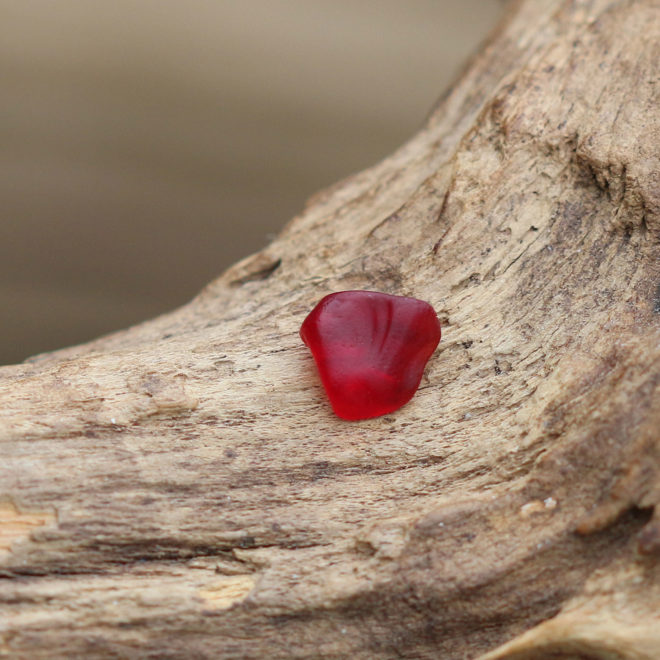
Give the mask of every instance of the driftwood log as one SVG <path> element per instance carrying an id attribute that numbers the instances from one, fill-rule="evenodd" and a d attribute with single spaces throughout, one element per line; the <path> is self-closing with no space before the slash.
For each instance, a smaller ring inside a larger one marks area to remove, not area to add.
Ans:
<path id="1" fill-rule="evenodd" d="M 412 140 L 383 162 L 315 196 L 267 249 L 235 265 L 181 310 L 86 345 L 49 354 L 0 370 L 0 656 L 14 658 L 447 658 L 518 659 L 568 658 L 658 660 L 660 654 L 660 5 L 656 0 L 531 0 L 515 3 L 504 22 Z M 333 417 L 298 329 L 307 312 L 325 293 L 348 289 L 369 289 L 419 297 L 433 303 L 443 323 L 443 339 L 412 402 L 384 418 L 352 423 Z"/>

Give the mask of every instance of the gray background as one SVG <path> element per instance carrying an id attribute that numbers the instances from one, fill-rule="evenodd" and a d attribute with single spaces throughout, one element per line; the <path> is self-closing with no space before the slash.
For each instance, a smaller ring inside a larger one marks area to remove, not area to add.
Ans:
<path id="1" fill-rule="evenodd" d="M 31 354 L 77 343 L 156 315 L 185 302 L 232 262 L 264 246 L 313 192 L 381 159 L 409 137 L 503 12 L 504 4 L 496 0 L 253 0 L 248 2 L 208 0 L 4 0 L 0 6 L 0 290 L 0 363 L 18 362 Z"/>

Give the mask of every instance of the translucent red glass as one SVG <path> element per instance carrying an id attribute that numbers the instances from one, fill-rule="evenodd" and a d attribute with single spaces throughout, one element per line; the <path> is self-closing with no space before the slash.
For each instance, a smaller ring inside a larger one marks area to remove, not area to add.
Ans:
<path id="1" fill-rule="evenodd" d="M 426 302 L 413 298 L 368 291 L 345 291 L 328 295 L 321 300 L 303 322 L 300 332 L 303 341 L 310 348 L 318 368 L 322 383 L 335 413 L 340 417 L 349 420 L 372 418 L 392 412 L 407 403 L 417 390 L 427 362 L 439 343 L 441 336 L 440 324 L 433 308 Z"/>

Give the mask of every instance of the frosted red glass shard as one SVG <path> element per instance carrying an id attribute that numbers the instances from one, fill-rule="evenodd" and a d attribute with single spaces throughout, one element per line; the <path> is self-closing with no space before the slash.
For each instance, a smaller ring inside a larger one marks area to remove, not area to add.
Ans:
<path id="1" fill-rule="evenodd" d="M 324 387 L 335 413 L 343 419 L 356 420 L 380 416 L 398 409 L 410 400 L 418 388 L 427 362 L 439 343 L 441 336 L 440 324 L 433 308 L 426 302 L 413 298 L 368 291 L 345 291 L 328 295 L 321 300 L 303 322 L 300 332 L 302 339 L 312 352 Z"/>

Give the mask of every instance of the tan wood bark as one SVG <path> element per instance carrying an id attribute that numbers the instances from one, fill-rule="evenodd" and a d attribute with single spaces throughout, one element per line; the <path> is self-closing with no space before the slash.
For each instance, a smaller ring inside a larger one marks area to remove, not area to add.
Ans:
<path id="1" fill-rule="evenodd" d="M 513 4 L 508 18 L 413 139 L 385 161 L 315 196 L 269 248 L 233 267 L 184 308 L 133 329 L 0 370 L 0 656 L 15 658 L 479 658 L 486 659 L 604 658 L 660 659 L 660 429 L 660 6 L 657 1 L 530 0 Z M 306 313 L 326 292 L 363 288 L 415 296 L 432 302 L 443 322 L 443 338 L 414 400 L 393 415 L 356 423 L 339 421 L 328 408 L 309 354 L 296 333 Z"/>

